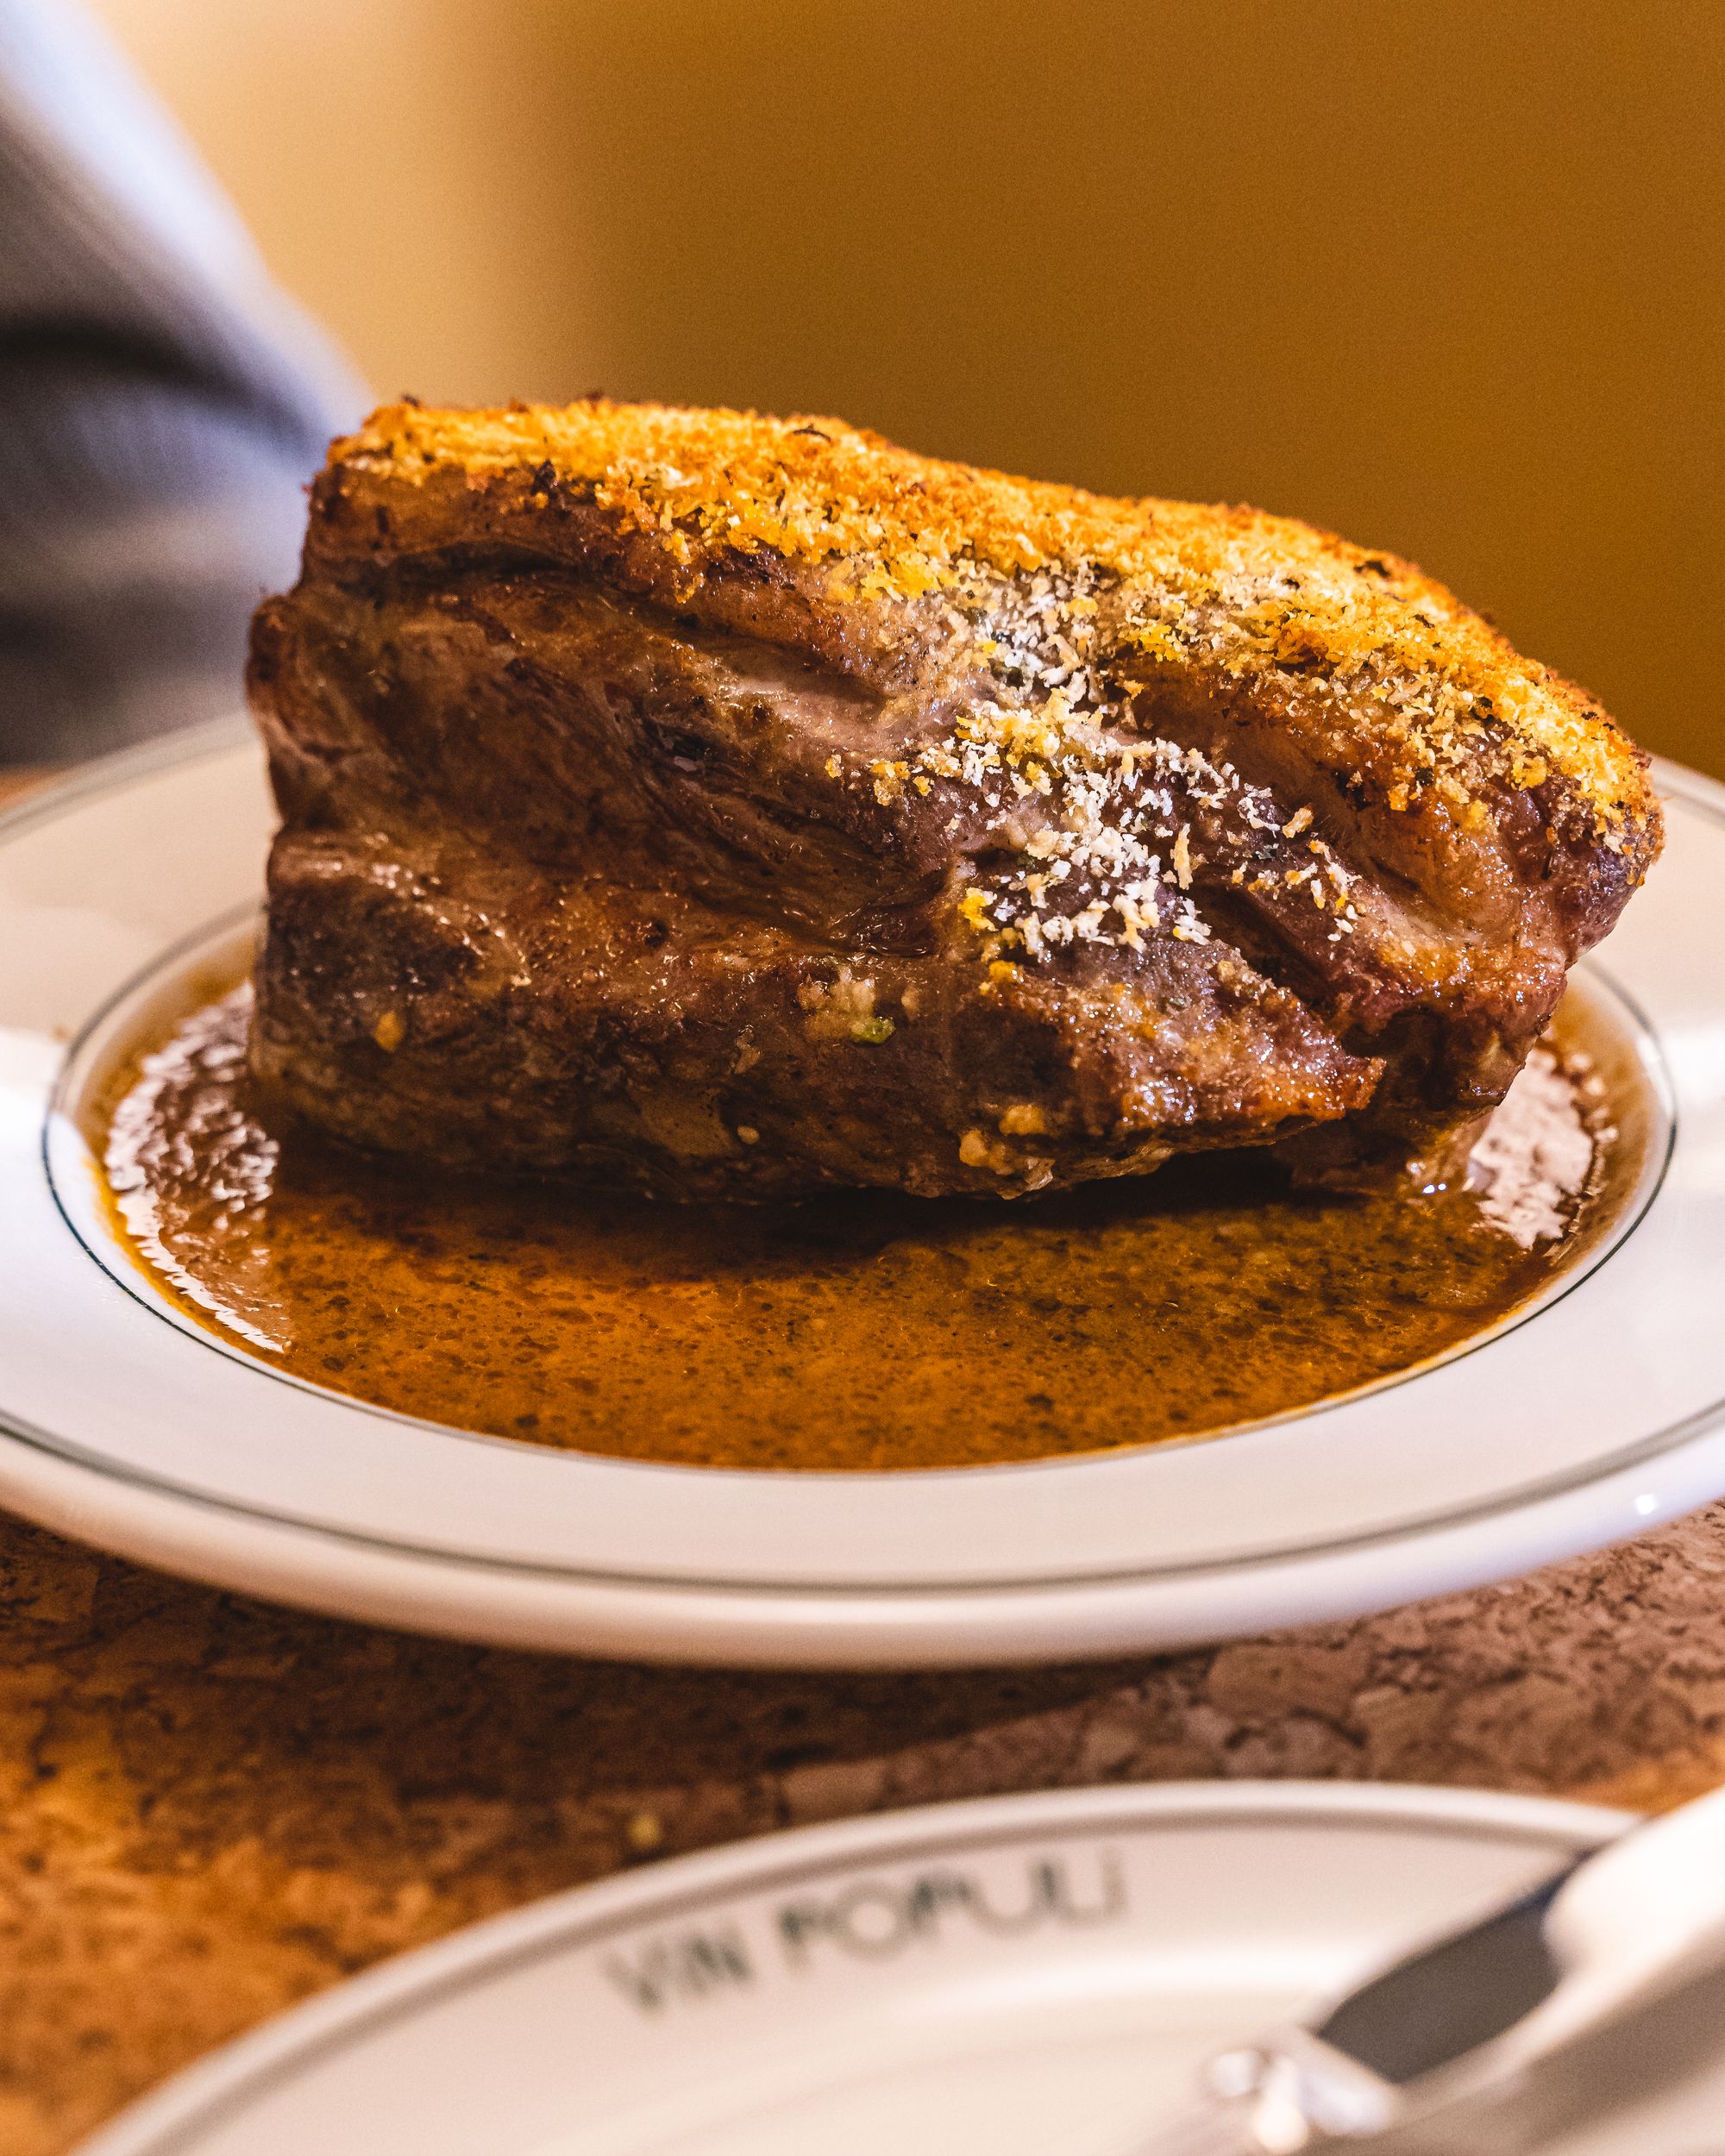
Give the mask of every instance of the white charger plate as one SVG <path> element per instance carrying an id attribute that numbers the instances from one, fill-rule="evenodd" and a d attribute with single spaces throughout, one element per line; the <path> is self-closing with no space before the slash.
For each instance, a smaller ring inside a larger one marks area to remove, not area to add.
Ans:
<path id="1" fill-rule="evenodd" d="M 251 931 L 272 817 L 257 747 L 231 724 L 109 761 L 0 822 L 0 1501 L 47 1525 L 171 1570 L 325 1611 L 505 1644 L 716 1663 L 898 1666 L 1032 1660 L 1179 1645 L 1364 1612 L 1509 1575 L 1620 1538 L 1725 1493 L 1725 788 L 1667 767 L 1668 852 L 1578 988 L 1644 1131 L 1641 1181 L 1609 1239 L 1539 1304 L 1459 1354 L 1319 1409 L 1206 1440 L 1020 1466 L 898 1474 L 742 1473 L 603 1459 L 483 1437 L 377 1410 L 273 1371 L 182 1318 L 133 1266 L 109 1227 L 77 1106 L 144 1015 Z"/>
<path id="2" fill-rule="evenodd" d="M 1081 1790 L 943 1806 L 768 1837 L 557 1896 L 398 1959 L 296 2010 L 197 2065 L 88 2142 L 79 2156 L 1111 2156 L 1187 2098 L 1202 2059 L 1335 1993 L 1416 1940 L 1476 1918 L 1623 1828 L 1624 1814 L 1517 1796 L 1382 1786 L 1245 1783 Z M 1521 2111 L 1540 2156 L 1716 2156 L 1725 2142 L 1725 2053 L 1716 1984 L 1614 2046 Z"/>

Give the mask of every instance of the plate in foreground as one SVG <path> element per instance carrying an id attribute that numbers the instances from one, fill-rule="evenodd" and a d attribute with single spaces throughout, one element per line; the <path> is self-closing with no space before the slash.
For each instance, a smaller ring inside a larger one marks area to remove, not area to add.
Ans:
<path id="1" fill-rule="evenodd" d="M 1620 1830 L 1622 1814 L 1526 1798 L 1393 1787 L 1242 1783 L 1083 1790 L 935 1808 L 772 1836 L 555 1897 L 392 1963 L 286 2015 L 182 2075 L 86 2146 L 85 2156 L 869 2156 L 986 2149 L 994 2156 L 1114 2156 L 1187 2102 L 1200 2060 L 1341 1990 L 1415 1940 L 1477 1918 Z M 1518 2099 L 1516 2147 L 1546 2156 L 1690 2156 L 1716 2146 L 1725 2089 L 1716 1979 L 1660 2014 L 1656 2042 L 1634 2027 Z"/>

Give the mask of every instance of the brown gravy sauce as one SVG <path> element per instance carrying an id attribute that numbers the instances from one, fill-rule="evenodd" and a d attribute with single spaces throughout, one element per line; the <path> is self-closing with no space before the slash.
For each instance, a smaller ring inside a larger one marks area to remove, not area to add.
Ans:
<path id="1" fill-rule="evenodd" d="M 244 1074 L 248 989 L 207 1002 L 135 1056 L 109 1089 L 103 1148 L 116 1219 L 136 1260 L 185 1313 L 275 1367 L 367 1402 L 477 1432 L 584 1451 L 729 1468 L 855 1470 L 950 1467 L 1034 1459 L 1183 1438 L 1303 1407 L 1451 1351 L 1541 1291 L 1583 1241 L 1610 1137 L 1573 1065 L 1545 1050 L 1532 1135 L 1500 1143 L 1496 1206 L 1465 1189 L 1351 1197 L 1292 1191 L 1273 1163 L 1250 1152 L 1174 1163 L 1157 1173 L 1009 1206 L 858 1193 L 793 1209 L 685 1209 L 558 1186 L 458 1178 L 355 1156 L 273 1114 Z M 1516 1147 L 1546 1219 L 1535 1239 L 1504 1194 L 1517 1175 Z"/>

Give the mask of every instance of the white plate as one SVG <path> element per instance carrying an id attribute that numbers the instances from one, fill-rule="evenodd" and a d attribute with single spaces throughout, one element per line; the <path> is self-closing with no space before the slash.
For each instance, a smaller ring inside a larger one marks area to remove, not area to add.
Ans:
<path id="1" fill-rule="evenodd" d="M 1045 1658 L 1182 1644 L 1372 1609 L 1504 1576 L 1619 1538 L 1725 1493 L 1725 788 L 1668 768 L 1669 851 L 1581 988 L 1650 1134 L 1641 1186 L 1610 1247 L 1526 1315 L 1461 1355 L 1316 1411 L 1202 1442 L 1028 1465 L 889 1476 L 724 1472 L 599 1458 L 476 1436 L 381 1412 L 273 1372 L 179 1317 L 133 1268 L 108 1228 L 73 1108 L 117 1037 L 252 918 L 271 818 L 257 749 L 230 728 L 113 761 L 0 826 L 0 1501 L 47 1524 L 166 1568 L 324 1610 L 504 1643 L 724 1663 L 929 1664 Z"/>
<path id="2" fill-rule="evenodd" d="M 300 2009 L 191 2069 L 87 2144 L 80 2156 L 1102 2156 L 1188 2096 L 1195 2065 L 1210 2053 L 1330 1995 L 1417 1938 L 1474 1918 L 1622 1829 L 1622 1814 L 1484 1793 L 1314 1784 L 1182 1785 L 1000 1798 L 773 1836 L 561 1896 L 405 1957 Z M 1725 2070 L 1716 1986 L 1660 2022 L 1656 2045 L 1632 2037 L 1561 2091 L 1568 2122 L 1538 2140 L 1542 2156 L 1716 2156 L 1725 2141 Z M 1545 2099 L 1522 2114 L 1550 2126 Z"/>

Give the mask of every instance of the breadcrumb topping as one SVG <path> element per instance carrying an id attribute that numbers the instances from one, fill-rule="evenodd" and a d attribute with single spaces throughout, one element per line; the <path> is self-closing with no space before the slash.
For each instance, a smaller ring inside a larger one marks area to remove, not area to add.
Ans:
<path id="1" fill-rule="evenodd" d="M 850 772 L 835 755 L 824 768 L 837 785 L 865 784 L 881 805 L 954 787 L 999 815 L 1016 863 L 968 888 L 960 910 L 981 937 L 1034 960 L 1075 941 L 1137 945 L 1148 932 L 1202 942 L 1211 932 L 1190 896 L 1205 860 L 1185 811 L 1192 802 L 1276 841 L 1224 877 L 1261 893 L 1270 878 L 1304 891 L 1337 940 L 1354 928 L 1349 875 L 1313 829 L 1312 806 L 1279 804 L 1232 768 L 1144 730 L 1157 705 L 1157 677 L 1227 676 L 1270 692 L 1314 734 L 1368 706 L 1374 715 L 1376 768 L 1391 812 L 1434 797 L 1462 821 L 1478 819 L 1481 776 L 1526 792 L 1559 778 L 1596 839 L 1634 857 L 1651 807 L 1637 754 L 1586 694 L 1515 653 L 1497 631 L 1407 563 L 1252 509 L 1113 498 L 914 455 L 839 420 L 590 400 L 479 412 L 390 405 L 331 450 L 331 468 L 358 467 L 411 487 L 455 474 L 475 488 L 509 479 L 530 514 L 575 500 L 659 550 L 689 592 L 762 555 L 796 568 L 832 605 L 871 604 L 925 644 L 932 636 L 988 685 L 939 741 Z"/>

